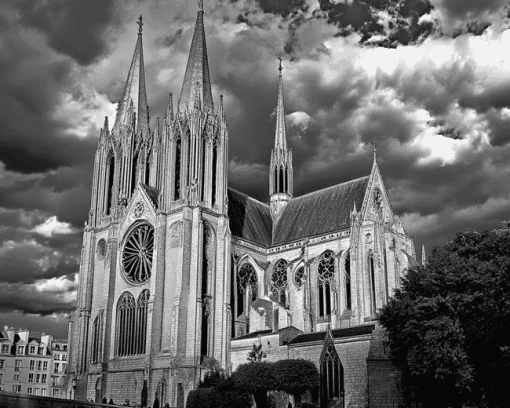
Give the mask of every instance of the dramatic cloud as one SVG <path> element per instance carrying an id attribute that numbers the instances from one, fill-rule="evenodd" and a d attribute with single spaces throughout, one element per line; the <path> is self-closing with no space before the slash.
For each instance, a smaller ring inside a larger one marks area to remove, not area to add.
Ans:
<path id="1" fill-rule="evenodd" d="M 278 84 L 278 55 L 282 55 L 288 142 L 293 151 L 296 195 L 369 174 L 372 164 L 372 141 L 377 143 L 378 162 L 395 212 L 403 216 L 407 230 L 416 238 L 417 248 L 423 240 L 427 247 L 447 240 L 458 230 L 495 227 L 509 215 L 510 195 L 510 137 L 510 36 L 507 1 L 447 0 L 293 0 L 239 0 L 231 2 L 208 0 L 205 4 L 205 22 L 215 105 L 223 94 L 229 131 L 229 185 L 262 201 L 268 201 L 268 163 L 273 144 Z M 196 14 L 196 3 L 187 1 L 112 1 L 94 2 L 6 0 L 0 6 L 0 240 L 0 324 L 25 325 L 36 331 L 45 323 L 59 335 L 65 336 L 66 316 L 74 307 L 83 225 L 89 210 L 95 147 L 105 115 L 113 124 L 137 37 L 136 18 L 144 14 L 143 40 L 151 123 L 164 115 L 170 91 L 175 104 L 179 96 Z"/>

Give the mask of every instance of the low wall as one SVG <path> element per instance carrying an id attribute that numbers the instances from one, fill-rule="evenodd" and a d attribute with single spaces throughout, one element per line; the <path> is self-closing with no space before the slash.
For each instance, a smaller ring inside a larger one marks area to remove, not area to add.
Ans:
<path id="1" fill-rule="evenodd" d="M 77 408 L 112 407 L 111 405 L 101 404 L 71 400 L 53 398 L 31 395 L 26 395 L 10 392 L 0 391 L 0 408 Z"/>

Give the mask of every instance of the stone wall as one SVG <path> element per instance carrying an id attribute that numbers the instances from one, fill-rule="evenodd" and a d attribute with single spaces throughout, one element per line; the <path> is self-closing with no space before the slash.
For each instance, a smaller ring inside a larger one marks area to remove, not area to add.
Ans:
<path id="1" fill-rule="evenodd" d="M 0 394 L 0 408 L 83 408 L 106 407 L 112 407 L 110 405 L 90 403 L 72 400 L 60 399 L 39 396 L 27 395 L 23 395 L 15 393 L 2 391 Z"/>

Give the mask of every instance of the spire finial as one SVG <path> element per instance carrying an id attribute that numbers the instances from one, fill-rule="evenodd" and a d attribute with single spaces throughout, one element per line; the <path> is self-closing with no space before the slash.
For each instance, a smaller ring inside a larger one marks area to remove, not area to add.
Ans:
<path id="1" fill-rule="evenodd" d="M 202 14 L 204 10 L 203 9 L 203 0 L 198 0 L 198 12 L 202 12 Z"/>
<path id="2" fill-rule="evenodd" d="M 282 69 L 283 71 L 282 62 L 283 60 L 281 55 L 278 56 L 279 64 L 279 68 L 278 68 L 280 76 L 282 76 Z"/>
<path id="3" fill-rule="evenodd" d="M 374 162 L 378 161 L 377 160 L 377 144 L 373 141 L 371 143 L 373 146 L 373 148 Z"/>
<path id="4" fill-rule="evenodd" d="M 138 34 L 141 35 L 142 33 L 142 28 L 143 24 L 142 19 L 142 15 L 140 15 L 137 21 L 137 23 L 139 26 Z"/>

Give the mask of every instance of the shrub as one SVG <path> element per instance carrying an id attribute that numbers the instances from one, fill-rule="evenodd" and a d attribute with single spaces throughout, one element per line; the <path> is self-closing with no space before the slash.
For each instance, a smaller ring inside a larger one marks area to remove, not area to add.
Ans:
<path id="1" fill-rule="evenodd" d="M 291 359 L 287 360 L 281 360 L 274 363 L 274 369 L 275 381 L 274 388 L 281 391 L 294 395 L 297 404 L 301 403 L 301 396 L 304 391 L 315 389 L 319 384 L 319 374 L 315 365 L 310 361 L 299 359 Z"/>
<path id="2" fill-rule="evenodd" d="M 232 377 L 234 381 L 235 386 L 253 395 L 257 406 L 257 408 L 267 408 L 267 392 L 274 389 L 275 384 L 274 363 L 262 362 L 257 363 L 248 363 L 240 365 L 234 373 Z"/>
<path id="3" fill-rule="evenodd" d="M 237 389 L 225 390 L 221 390 L 214 388 L 200 388 L 189 392 L 187 400 L 186 408 L 229 408 L 233 407 L 240 408 L 250 408 L 252 405 L 252 397 L 247 393 Z"/>

